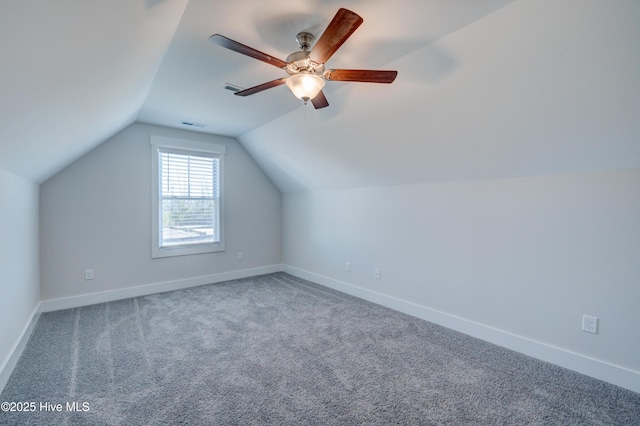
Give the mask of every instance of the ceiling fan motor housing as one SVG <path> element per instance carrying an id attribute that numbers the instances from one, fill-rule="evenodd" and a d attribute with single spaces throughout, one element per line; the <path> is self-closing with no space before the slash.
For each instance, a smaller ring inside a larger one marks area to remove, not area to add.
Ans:
<path id="1" fill-rule="evenodd" d="M 309 51 L 302 50 L 291 54 L 286 58 L 287 65 L 285 69 L 289 75 L 294 75 L 302 73 L 312 74 L 322 76 L 324 72 L 324 64 L 318 64 L 309 57 Z"/>

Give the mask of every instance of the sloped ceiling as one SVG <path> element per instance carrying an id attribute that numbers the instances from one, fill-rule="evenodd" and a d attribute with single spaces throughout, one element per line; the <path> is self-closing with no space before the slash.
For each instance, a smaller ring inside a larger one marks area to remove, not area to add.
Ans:
<path id="1" fill-rule="evenodd" d="M 237 137 L 282 192 L 334 188 L 553 173 L 610 168 L 640 167 L 640 89 L 636 73 L 640 66 L 640 3 L 635 0 L 604 2 L 600 0 L 343 0 L 234 0 L 56 0 L 13 0 L 0 3 L 0 86 L 0 167 L 40 183 L 134 121 L 184 128 L 183 121 L 201 123 L 206 127 L 192 130 Z M 327 83 L 325 90 L 331 107 L 321 110 L 305 107 L 282 86 L 244 99 L 222 88 L 227 83 L 248 87 L 283 76 L 279 69 L 213 45 L 206 39 L 216 32 L 282 59 L 297 48 L 294 35 L 304 29 L 319 36 L 340 6 L 361 14 L 365 21 L 328 63 L 331 68 L 398 69 L 399 77 L 392 85 Z"/>
<path id="2" fill-rule="evenodd" d="M 106 0 L 100 1 L 70 0 L 3 0 L 0 4 L 0 167 L 37 182 L 43 181 L 123 128 L 135 121 L 150 88 L 155 74 L 183 13 L 188 0 Z"/>
<path id="3" fill-rule="evenodd" d="M 321 110 L 296 110 L 240 137 L 241 142 L 283 192 L 407 184 L 434 181 L 456 181 L 567 173 L 640 167 L 640 1 L 603 2 L 598 0 L 519 0 L 478 21 L 386 65 L 400 72 L 398 78 L 392 86 L 347 85 L 331 95 L 334 107 Z"/>
<path id="4" fill-rule="evenodd" d="M 0 49 L 2 60 L 0 71 L 0 167 L 37 182 L 42 182 L 135 120 L 180 128 L 184 120 L 205 124 L 204 132 L 237 137 L 299 107 L 301 103 L 282 87 L 243 100 L 222 87 L 227 82 L 247 87 L 282 76 L 281 70 L 212 45 L 207 39 L 212 33 L 220 33 L 281 58 L 296 50 L 295 36 L 301 29 L 321 33 L 340 6 L 347 7 L 362 15 L 366 22 L 332 59 L 332 67 L 376 68 L 474 21 L 513 0 L 405 0 L 394 2 L 379 0 L 265 0 L 94 0 L 8 0 L 0 3 Z M 328 97 L 341 85 L 327 88 Z"/>
<path id="5" fill-rule="evenodd" d="M 245 98 L 234 96 L 232 92 L 222 89 L 226 82 L 245 88 L 286 76 L 283 70 L 214 45 L 207 41 L 210 35 L 218 33 L 281 59 L 299 49 L 295 37 L 299 31 L 308 31 L 319 37 L 340 7 L 348 8 L 363 16 L 364 22 L 330 60 L 327 66 L 334 68 L 378 69 L 390 62 L 414 50 L 469 24 L 513 0 L 404 0 L 391 2 L 380 0 L 270 0 L 266 1 L 248 0 L 221 1 L 203 0 L 190 0 L 139 116 L 140 121 L 179 127 L 183 121 L 194 122 L 206 125 L 204 131 L 232 136 L 237 136 L 275 119 L 301 106 L 301 101 L 292 96 L 285 85 Z M 342 85 L 333 82 L 327 84 L 325 91 L 331 104 L 331 93 Z"/>

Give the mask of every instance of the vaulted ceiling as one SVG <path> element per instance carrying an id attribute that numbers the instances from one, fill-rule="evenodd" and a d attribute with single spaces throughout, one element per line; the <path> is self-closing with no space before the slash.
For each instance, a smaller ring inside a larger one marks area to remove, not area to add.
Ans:
<path id="1" fill-rule="evenodd" d="M 40 183 L 136 120 L 185 129 L 184 121 L 200 123 L 206 127 L 191 130 L 237 137 L 282 191 L 405 183 L 426 180 L 468 179 L 612 167 L 638 167 L 640 152 L 636 138 L 640 131 L 629 122 L 639 110 L 637 79 L 610 62 L 626 58 L 625 69 L 638 67 L 640 2 L 633 0 L 605 3 L 598 0 L 466 0 L 297 0 L 109 0 L 11 0 L 0 3 L 0 88 L 0 167 Z M 283 76 L 284 71 L 209 43 L 207 38 L 216 32 L 282 59 L 297 49 L 295 35 L 304 29 L 318 36 L 341 6 L 362 15 L 364 23 L 329 61 L 331 68 L 398 69 L 399 75 L 393 86 L 328 82 L 325 91 L 331 107 L 321 110 L 303 107 L 284 85 L 243 99 L 224 89 L 225 82 L 245 88 Z M 622 127 L 625 133 L 604 144 L 607 134 Z"/>

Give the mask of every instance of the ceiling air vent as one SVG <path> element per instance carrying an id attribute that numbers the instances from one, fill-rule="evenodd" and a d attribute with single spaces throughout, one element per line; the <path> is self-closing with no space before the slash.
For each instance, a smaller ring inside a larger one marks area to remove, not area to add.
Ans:
<path id="1" fill-rule="evenodd" d="M 207 125 L 200 123 L 185 121 L 183 121 L 182 124 L 186 126 L 197 127 L 202 128 L 207 127 Z"/>
<path id="2" fill-rule="evenodd" d="M 224 88 L 224 89 L 229 90 L 233 92 L 238 92 L 244 89 L 240 87 L 229 83 L 225 83 Z"/>

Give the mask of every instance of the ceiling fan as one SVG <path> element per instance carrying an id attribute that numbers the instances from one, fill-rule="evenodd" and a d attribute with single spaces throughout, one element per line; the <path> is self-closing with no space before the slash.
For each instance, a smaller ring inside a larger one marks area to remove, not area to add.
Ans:
<path id="1" fill-rule="evenodd" d="M 218 34 L 212 35 L 209 39 L 212 43 L 262 61 L 285 70 L 290 76 L 274 80 L 236 92 L 237 96 L 248 96 L 275 87 L 285 84 L 290 88 L 294 95 L 306 103 L 310 100 L 316 109 L 327 107 L 329 104 L 322 90 L 326 81 L 365 82 L 372 83 L 392 83 L 397 75 L 397 71 L 376 70 L 332 69 L 325 70 L 325 64 L 337 50 L 363 22 L 363 18 L 351 11 L 341 7 L 312 49 L 311 47 L 316 38 L 311 33 L 301 32 L 295 36 L 301 50 L 291 54 L 284 61 Z"/>

